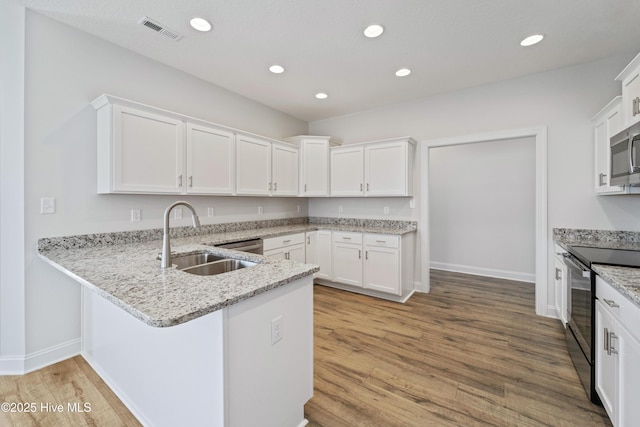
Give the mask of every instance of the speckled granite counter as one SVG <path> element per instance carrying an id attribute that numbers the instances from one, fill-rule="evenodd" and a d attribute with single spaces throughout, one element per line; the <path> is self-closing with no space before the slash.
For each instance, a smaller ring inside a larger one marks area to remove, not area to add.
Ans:
<path id="1" fill-rule="evenodd" d="M 262 256 L 217 248 L 213 245 L 255 238 L 265 238 L 320 229 L 387 234 L 403 234 L 416 231 L 416 223 L 395 221 L 340 220 L 326 223 L 309 223 L 309 218 L 291 220 L 238 223 L 227 225 L 206 226 L 195 229 L 188 227 L 172 229 L 171 249 L 175 253 L 187 253 L 205 250 L 232 258 L 259 262 L 258 265 L 215 276 L 197 276 L 171 268 L 162 270 L 156 257 L 161 248 L 162 229 L 39 239 L 38 246 L 39 256 L 53 266 L 109 300 L 143 322 L 156 327 L 167 327 L 186 322 L 314 273 L 319 270 L 318 266 L 291 261 L 269 259 Z"/>
<path id="2" fill-rule="evenodd" d="M 583 246 L 603 248 L 619 249 L 640 251 L 640 233 L 634 232 L 599 230 L 569 229 L 554 229 L 554 242 L 566 250 L 568 246 Z M 619 291 L 623 295 L 639 307 L 640 307 L 640 269 L 635 268 L 611 266 L 598 264 L 593 264 L 592 269 L 606 281 Z"/>

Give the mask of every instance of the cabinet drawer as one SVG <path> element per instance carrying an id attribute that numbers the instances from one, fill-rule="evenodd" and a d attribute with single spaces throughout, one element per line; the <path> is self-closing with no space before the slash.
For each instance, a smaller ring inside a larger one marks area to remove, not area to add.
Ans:
<path id="1" fill-rule="evenodd" d="M 400 237 L 398 236 L 377 234 L 367 234 L 364 238 L 364 243 L 368 246 L 374 246 L 392 248 L 399 248 Z"/>
<path id="2" fill-rule="evenodd" d="M 357 244 L 362 244 L 362 233 L 350 232 L 333 232 L 333 241 L 336 242 L 348 243 Z"/>
<path id="3" fill-rule="evenodd" d="M 263 241 L 263 250 L 265 251 L 270 250 L 275 248 L 279 248 L 293 245 L 298 244 L 304 244 L 305 240 L 305 233 L 296 233 L 298 234 L 293 234 L 281 236 L 265 239 Z"/>
<path id="4" fill-rule="evenodd" d="M 596 297 L 602 302 L 603 306 L 607 309 L 631 332 L 637 337 L 640 335 L 640 307 L 638 307 L 608 283 L 599 276 L 596 276 Z"/>

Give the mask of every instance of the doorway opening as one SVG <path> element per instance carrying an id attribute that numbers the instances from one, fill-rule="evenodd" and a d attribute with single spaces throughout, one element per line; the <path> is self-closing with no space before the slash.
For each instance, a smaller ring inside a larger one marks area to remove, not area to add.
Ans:
<path id="1" fill-rule="evenodd" d="M 548 292 L 547 263 L 547 171 L 547 127 L 490 133 L 478 135 L 472 135 L 420 142 L 421 155 L 420 159 L 421 175 L 421 211 L 420 215 L 421 223 L 421 281 L 419 290 L 425 292 L 430 291 L 429 274 L 431 266 L 431 230 L 429 229 L 430 217 L 429 166 L 431 150 L 438 147 L 457 146 L 468 144 L 526 138 L 531 138 L 535 140 L 535 229 L 534 233 L 535 249 L 535 300 L 536 314 L 546 316 L 553 316 L 555 311 L 548 306 L 547 299 Z"/>

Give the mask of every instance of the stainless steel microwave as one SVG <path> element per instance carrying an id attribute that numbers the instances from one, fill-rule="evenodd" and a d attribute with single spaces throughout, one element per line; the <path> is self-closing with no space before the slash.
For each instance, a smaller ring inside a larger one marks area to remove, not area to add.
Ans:
<path id="1" fill-rule="evenodd" d="M 623 185 L 640 186 L 640 122 L 622 131 L 610 138 L 611 155 L 610 160 L 610 175 L 611 173 L 610 185 L 616 186 Z"/>

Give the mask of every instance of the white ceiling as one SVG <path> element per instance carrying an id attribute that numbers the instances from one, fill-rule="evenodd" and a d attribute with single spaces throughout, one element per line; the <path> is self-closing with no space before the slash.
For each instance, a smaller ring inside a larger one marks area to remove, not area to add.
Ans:
<path id="1" fill-rule="evenodd" d="M 392 104 L 412 99 L 595 60 L 613 55 L 640 50 L 640 0 L 261 0 L 18 0 L 33 10 L 306 121 L 313 121 Z M 185 36 L 176 42 L 138 24 L 144 15 Z M 187 22 L 194 16 L 206 17 L 213 25 L 213 31 L 199 34 Z M 378 39 L 366 39 L 361 32 L 372 22 L 385 26 L 385 33 Z M 547 36 L 540 44 L 527 48 L 519 46 L 521 39 L 537 32 Z M 285 66 L 286 72 L 280 75 L 271 74 L 267 68 L 275 63 Z M 394 72 L 400 67 L 409 67 L 413 74 L 404 78 L 395 77 Z M 327 100 L 316 100 L 314 94 L 321 91 L 329 93 Z"/>

